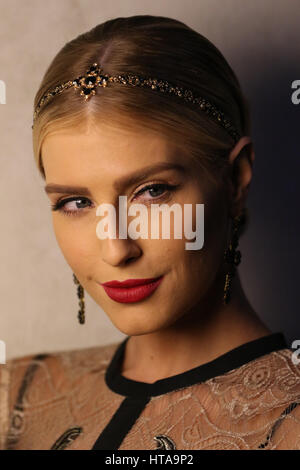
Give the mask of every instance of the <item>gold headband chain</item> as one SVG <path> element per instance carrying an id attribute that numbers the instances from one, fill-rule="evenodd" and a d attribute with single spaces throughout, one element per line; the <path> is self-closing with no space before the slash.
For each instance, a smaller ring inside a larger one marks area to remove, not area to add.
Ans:
<path id="1" fill-rule="evenodd" d="M 175 86 L 168 82 L 153 78 L 143 78 L 132 74 L 124 75 L 110 76 L 103 73 L 103 69 L 95 62 L 87 71 L 85 75 L 56 86 L 41 98 L 35 109 L 33 119 L 33 125 L 43 106 L 55 96 L 61 93 L 65 90 L 72 87 L 76 89 L 81 89 L 80 94 L 87 100 L 93 95 L 95 95 L 97 86 L 106 87 L 109 82 L 113 82 L 127 85 L 138 86 L 145 86 L 158 91 L 175 95 L 182 98 L 186 101 L 199 106 L 199 108 L 212 118 L 230 134 L 237 143 L 240 137 L 238 132 L 232 124 L 225 116 L 223 112 L 208 101 L 201 97 L 194 97 L 193 92 L 190 90 Z"/>

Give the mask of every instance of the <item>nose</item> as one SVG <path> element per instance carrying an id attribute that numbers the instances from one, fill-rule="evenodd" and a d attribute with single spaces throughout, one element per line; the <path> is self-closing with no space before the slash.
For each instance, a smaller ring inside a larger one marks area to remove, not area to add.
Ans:
<path id="1" fill-rule="evenodd" d="M 142 252 L 140 248 L 137 244 L 135 240 L 129 238 L 125 239 L 121 239 L 117 238 L 116 239 L 108 238 L 100 241 L 101 244 L 102 256 L 103 261 L 111 266 L 120 266 L 127 263 L 130 260 L 136 259 L 140 257 Z"/>

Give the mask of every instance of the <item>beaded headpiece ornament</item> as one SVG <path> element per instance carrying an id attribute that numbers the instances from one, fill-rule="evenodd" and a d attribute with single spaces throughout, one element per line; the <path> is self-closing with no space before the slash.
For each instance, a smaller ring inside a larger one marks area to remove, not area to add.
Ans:
<path id="1" fill-rule="evenodd" d="M 46 104 L 55 96 L 72 87 L 79 90 L 81 95 L 87 100 L 96 94 L 97 87 L 105 87 L 111 82 L 134 86 L 147 87 L 162 93 L 174 95 L 184 99 L 185 101 L 193 104 L 208 115 L 226 130 L 237 143 L 240 137 L 238 132 L 229 120 L 220 109 L 216 108 L 212 103 L 202 97 L 196 97 L 191 90 L 176 86 L 167 81 L 165 81 L 155 78 L 145 78 L 131 74 L 111 76 L 104 73 L 102 68 L 95 62 L 87 71 L 85 75 L 63 83 L 56 86 L 41 98 L 34 111 L 33 125 L 42 108 Z"/>

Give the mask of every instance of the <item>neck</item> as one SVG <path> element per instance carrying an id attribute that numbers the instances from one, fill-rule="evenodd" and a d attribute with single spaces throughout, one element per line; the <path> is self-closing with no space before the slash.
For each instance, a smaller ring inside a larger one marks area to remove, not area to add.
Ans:
<path id="1" fill-rule="evenodd" d="M 122 368 L 122 374 L 129 378 L 151 383 L 157 380 L 181 373 L 192 368 L 208 362 L 230 350 L 240 345 L 271 333 L 252 308 L 244 292 L 237 272 L 232 282 L 231 299 L 227 306 L 222 303 L 222 297 L 225 274 L 220 275 L 204 300 L 183 316 L 176 323 L 165 329 L 145 335 L 131 336 L 127 343 Z"/>

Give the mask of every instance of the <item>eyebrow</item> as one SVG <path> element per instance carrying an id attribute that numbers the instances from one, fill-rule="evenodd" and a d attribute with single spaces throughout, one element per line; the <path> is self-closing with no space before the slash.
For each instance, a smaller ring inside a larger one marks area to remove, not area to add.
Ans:
<path id="1" fill-rule="evenodd" d="M 129 175 L 122 177 L 116 180 L 113 184 L 114 189 L 118 191 L 122 189 L 140 181 L 149 176 L 159 172 L 160 171 L 168 170 L 172 169 L 182 173 L 186 171 L 185 167 L 180 164 L 168 162 L 161 162 L 161 163 L 144 168 L 140 170 L 134 172 Z M 92 196 L 90 190 L 86 187 L 63 185 L 49 183 L 44 187 L 46 194 L 55 193 L 59 193 L 70 194 L 79 193 L 86 196 Z"/>

